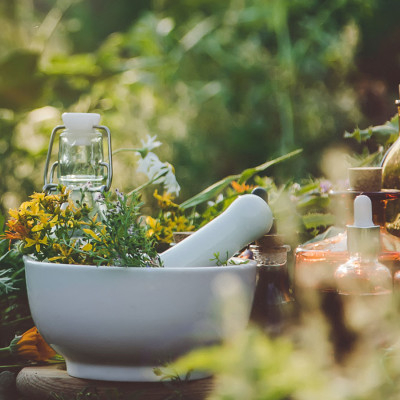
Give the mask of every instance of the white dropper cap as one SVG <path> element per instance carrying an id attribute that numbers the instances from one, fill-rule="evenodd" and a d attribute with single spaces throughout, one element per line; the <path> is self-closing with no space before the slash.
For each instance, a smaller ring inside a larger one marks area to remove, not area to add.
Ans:
<path id="1" fill-rule="evenodd" d="M 372 205 L 371 201 L 369 197 L 365 195 L 360 195 L 355 198 L 354 203 L 354 222 L 353 226 L 360 228 L 367 228 L 375 226 L 372 220 Z"/>
<path id="2" fill-rule="evenodd" d="M 96 113 L 63 113 L 62 118 L 65 126 L 68 131 L 72 132 L 76 131 L 83 132 L 93 132 L 93 127 L 99 125 L 101 116 Z"/>
<path id="3" fill-rule="evenodd" d="M 370 198 L 364 195 L 360 195 L 355 198 L 354 203 L 354 224 L 347 226 L 347 241 L 348 251 L 352 253 L 360 253 L 372 255 L 379 254 L 381 246 L 380 245 L 380 226 L 373 223 L 372 216 L 372 204 Z"/>

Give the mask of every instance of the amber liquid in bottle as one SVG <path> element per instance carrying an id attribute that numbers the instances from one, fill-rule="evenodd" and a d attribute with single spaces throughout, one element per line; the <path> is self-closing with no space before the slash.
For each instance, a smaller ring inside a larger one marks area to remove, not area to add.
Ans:
<path id="1" fill-rule="evenodd" d="M 313 289 L 323 291 L 335 291 L 334 273 L 338 266 L 342 264 L 348 259 L 349 255 L 347 249 L 338 251 L 332 250 L 330 246 L 323 250 L 315 250 L 309 247 L 304 246 L 296 252 L 295 261 L 296 265 L 295 269 L 296 290 L 307 289 Z M 393 274 L 400 269 L 400 252 L 394 251 L 390 251 L 386 248 L 379 256 L 379 261 L 388 267 Z M 332 241 L 323 243 L 328 246 L 338 244 L 343 240 L 346 241 L 346 235 L 343 234 L 339 237 L 334 237 Z"/>
<path id="2" fill-rule="evenodd" d="M 294 308 L 294 302 L 290 292 L 288 275 L 286 265 L 274 265 L 270 266 L 258 266 L 258 273 L 257 284 L 250 319 L 258 325 L 267 333 L 273 336 L 281 334 L 288 327 L 293 316 Z"/>
<path id="3" fill-rule="evenodd" d="M 334 274 L 337 267 L 345 262 L 349 258 L 349 254 L 347 250 L 347 234 L 345 231 L 332 237 L 317 242 L 300 245 L 296 250 L 295 259 L 295 289 L 296 293 L 306 290 L 312 289 L 320 291 L 336 291 L 336 286 L 334 280 Z M 373 214 L 373 221 L 380 226 L 382 250 L 378 258 L 380 262 L 387 266 L 393 274 L 400 269 L 400 238 L 393 235 L 388 232 L 385 227 L 385 209 L 388 201 L 395 200 L 400 198 L 400 191 L 383 190 L 379 192 L 372 192 L 364 193 L 372 200 Z M 352 200 L 359 192 L 344 192 L 334 193 L 333 196 L 339 198 Z"/>

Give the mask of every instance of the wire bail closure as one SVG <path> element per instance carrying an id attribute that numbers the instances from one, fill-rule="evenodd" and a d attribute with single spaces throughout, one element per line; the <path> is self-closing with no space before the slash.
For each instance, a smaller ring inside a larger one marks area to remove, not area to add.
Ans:
<path id="1" fill-rule="evenodd" d="M 54 128 L 51 134 L 45 165 L 44 172 L 44 182 L 43 191 L 46 192 L 56 191 L 58 184 L 53 182 L 54 173 L 58 166 L 60 161 L 55 161 L 51 166 L 49 174 L 49 168 L 53 145 L 55 140 L 56 134 L 60 131 L 66 129 L 66 125 L 59 125 Z M 96 125 L 92 127 L 101 131 L 104 136 L 104 133 L 107 137 L 108 151 L 108 162 L 102 161 L 99 164 L 104 167 L 105 167 L 107 171 L 106 184 L 101 186 L 100 189 L 96 188 L 89 188 L 84 189 L 89 191 L 104 192 L 109 190 L 111 186 L 113 173 L 112 158 L 111 133 L 108 127 L 101 125 Z"/>

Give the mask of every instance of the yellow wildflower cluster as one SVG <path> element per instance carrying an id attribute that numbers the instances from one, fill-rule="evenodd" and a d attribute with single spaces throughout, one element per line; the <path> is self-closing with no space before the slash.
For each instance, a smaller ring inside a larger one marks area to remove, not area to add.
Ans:
<path id="1" fill-rule="evenodd" d="M 193 231 L 195 227 L 187 217 L 183 213 L 179 206 L 173 202 L 173 195 L 169 193 L 164 193 L 160 196 L 156 189 L 153 195 L 156 199 L 160 208 L 160 212 L 157 218 L 149 216 L 145 219 L 148 226 L 148 229 L 147 233 L 149 237 L 155 237 L 159 243 L 171 243 L 173 240 L 173 232 L 180 232 Z"/>
<path id="2" fill-rule="evenodd" d="M 72 239 L 76 233 L 82 230 L 90 231 L 92 227 L 102 224 L 96 221 L 97 216 L 89 218 L 90 209 L 84 205 L 79 207 L 71 200 L 67 191 L 63 188 L 60 194 L 54 194 L 36 193 L 30 196 L 31 201 L 23 202 L 19 208 L 9 210 L 10 218 L 6 225 L 5 237 L 11 240 L 22 240 L 22 253 L 33 255 L 38 259 L 73 264 L 86 263 L 88 255 L 84 253 L 88 248 L 88 244 Z M 83 225 L 87 227 L 82 229 Z"/>
<path id="3" fill-rule="evenodd" d="M 141 224 L 140 208 L 142 204 L 137 193 L 125 196 L 117 190 L 114 194 L 109 192 L 99 196 L 98 202 L 101 206 L 101 217 L 85 204 L 83 192 L 81 200 L 73 201 L 64 187 L 60 189 L 60 194 L 35 193 L 28 202 L 23 203 L 18 210 L 10 210 L 10 217 L 5 235 L 11 242 L 18 239 L 20 251 L 33 257 L 40 261 L 45 261 L 68 264 L 147 267 L 159 265 L 153 239 L 149 237 L 146 227 Z"/>
<path id="4" fill-rule="evenodd" d="M 155 199 L 156 197 L 159 208 L 164 211 L 172 210 L 176 210 L 180 208 L 179 207 L 178 205 L 172 201 L 174 198 L 173 194 L 164 192 L 162 195 L 158 194 L 158 190 L 155 190 L 153 194 L 153 195 Z"/>

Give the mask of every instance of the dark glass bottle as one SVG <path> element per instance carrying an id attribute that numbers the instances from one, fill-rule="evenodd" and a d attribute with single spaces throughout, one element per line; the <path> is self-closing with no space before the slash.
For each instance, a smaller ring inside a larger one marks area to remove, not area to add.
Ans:
<path id="1" fill-rule="evenodd" d="M 291 291 L 287 267 L 287 254 L 289 247 L 284 245 L 281 235 L 272 234 L 263 236 L 255 245 L 249 247 L 258 265 L 257 284 L 250 319 L 264 330 L 268 335 L 275 336 L 283 333 L 290 324 L 292 320 L 294 309 L 294 300 Z"/>
<path id="2" fill-rule="evenodd" d="M 383 188 L 390 189 L 400 189 L 400 134 L 399 137 L 392 145 L 387 152 L 382 162 L 382 169 L 383 167 L 382 176 L 382 184 Z M 400 118 L 400 101 L 399 99 L 395 101 L 395 103 L 398 109 L 398 114 Z M 400 91 L 400 84 L 399 86 L 399 93 Z M 400 122 L 399 118 L 399 124 Z"/>

